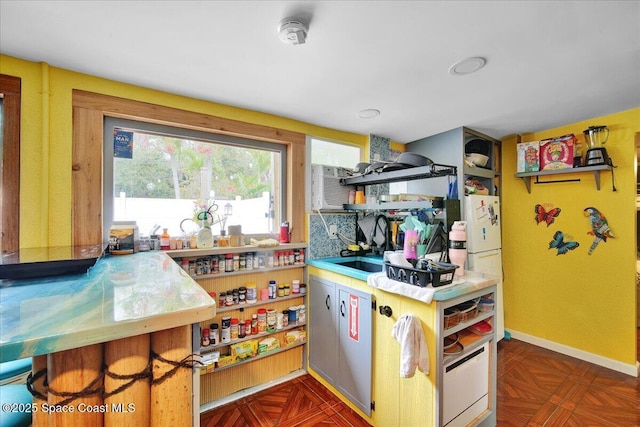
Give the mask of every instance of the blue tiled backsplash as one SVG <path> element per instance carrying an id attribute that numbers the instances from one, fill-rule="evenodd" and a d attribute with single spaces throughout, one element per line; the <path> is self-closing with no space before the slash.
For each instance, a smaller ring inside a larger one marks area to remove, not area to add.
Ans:
<path id="1" fill-rule="evenodd" d="M 338 235 L 342 235 L 351 240 L 355 240 L 355 214 L 327 214 L 323 213 L 321 219 L 320 214 L 310 214 L 309 225 L 309 245 L 307 257 L 314 259 L 339 256 L 341 250 L 346 249 L 349 243 L 355 242 L 344 242 L 340 239 L 330 239 L 329 234 L 322 220 L 324 219 L 328 228 L 330 224 L 336 224 Z"/>

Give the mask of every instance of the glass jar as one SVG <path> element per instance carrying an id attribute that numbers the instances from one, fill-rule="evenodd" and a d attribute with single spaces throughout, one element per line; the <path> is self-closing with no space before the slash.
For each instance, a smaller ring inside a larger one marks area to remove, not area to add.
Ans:
<path id="1" fill-rule="evenodd" d="M 233 254 L 226 254 L 225 257 L 225 272 L 233 272 Z"/>

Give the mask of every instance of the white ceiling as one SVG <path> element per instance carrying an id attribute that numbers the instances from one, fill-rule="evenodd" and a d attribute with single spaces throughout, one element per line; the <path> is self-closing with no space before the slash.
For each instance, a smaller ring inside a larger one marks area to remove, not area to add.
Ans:
<path id="1" fill-rule="evenodd" d="M 0 53 L 105 78 L 215 102 L 260 111 L 344 131 L 384 136 L 403 143 L 465 125 L 497 138 L 514 133 L 535 132 L 640 106 L 640 1 L 178 1 L 0 1 Z M 296 46 L 282 44 L 276 30 L 280 20 L 293 15 L 310 22 L 307 44 Z M 485 57 L 488 65 L 472 75 L 450 76 L 447 71 L 454 62 L 473 56 Z M 372 119 L 359 119 L 356 113 L 367 108 L 380 109 L 381 115 Z"/>

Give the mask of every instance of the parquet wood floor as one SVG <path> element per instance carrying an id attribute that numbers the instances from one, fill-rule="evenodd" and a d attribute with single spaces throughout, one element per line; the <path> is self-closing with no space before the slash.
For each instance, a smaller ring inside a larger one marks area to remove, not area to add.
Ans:
<path id="1" fill-rule="evenodd" d="M 497 398 L 497 425 L 501 427 L 560 427 L 640 427 L 640 379 L 623 374 L 517 340 L 503 340 L 498 343 Z M 300 377 L 202 414 L 201 427 L 341 426 L 348 427 L 365 427 L 370 426 L 309 374 Z M 410 426 L 383 426 L 388 427 L 414 427 Z M 640 349 L 640 329 L 638 337 Z"/>

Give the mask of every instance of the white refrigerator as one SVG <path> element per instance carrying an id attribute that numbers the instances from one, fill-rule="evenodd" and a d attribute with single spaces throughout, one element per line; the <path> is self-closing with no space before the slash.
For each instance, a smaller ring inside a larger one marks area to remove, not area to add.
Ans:
<path id="1" fill-rule="evenodd" d="M 504 319 L 503 296 L 503 277 L 501 253 L 501 236 L 500 205 L 499 196 L 477 195 L 465 196 L 464 204 L 465 208 L 464 218 L 466 222 L 467 244 L 467 270 L 492 274 L 498 276 L 497 293 L 495 300 L 495 329 L 497 341 L 504 338 Z"/>

